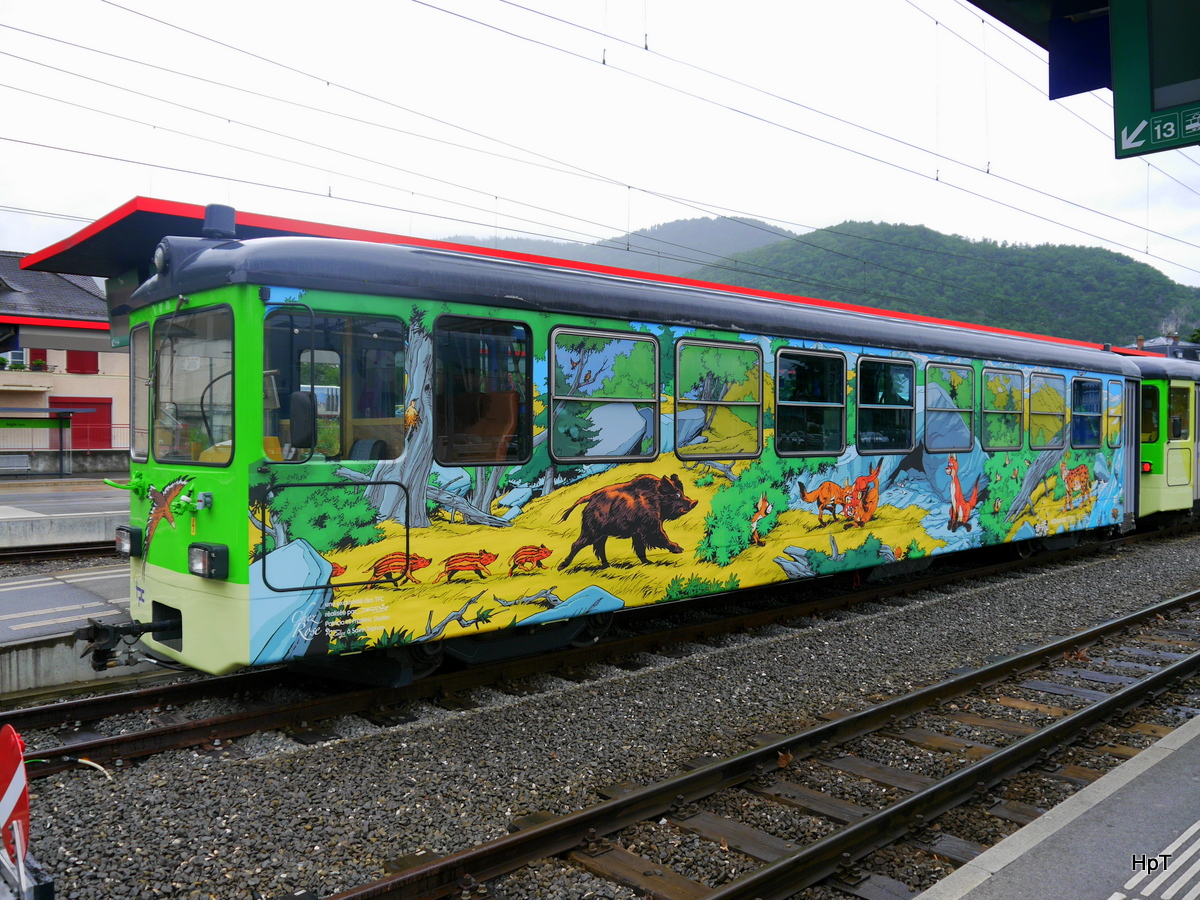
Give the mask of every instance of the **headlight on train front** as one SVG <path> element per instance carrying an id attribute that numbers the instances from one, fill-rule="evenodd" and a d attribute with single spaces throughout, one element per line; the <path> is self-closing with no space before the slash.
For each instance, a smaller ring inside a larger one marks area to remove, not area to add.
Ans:
<path id="1" fill-rule="evenodd" d="M 142 557 L 142 533 L 141 529 L 131 526 L 116 526 L 115 533 L 115 549 L 117 554 L 126 557 Z"/>
<path id="2" fill-rule="evenodd" d="M 203 543 L 192 543 L 188 549 L 188 568 L 190 573 L 201 577 L 223 579 L 228 577 L 229 565 L 229 553 L 227 545 Z"/>

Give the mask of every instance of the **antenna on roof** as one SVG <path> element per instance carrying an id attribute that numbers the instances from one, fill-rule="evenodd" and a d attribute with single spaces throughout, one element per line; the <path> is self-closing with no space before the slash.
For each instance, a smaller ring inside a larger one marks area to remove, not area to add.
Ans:
<path id="1" fill-rule="evenodd" d="M 229 206 L 217 204 L 208 204 L 205 209 L 205 217 L 201 232 L 204 237 L 214 239 L 232 239 L 236 237 L 235 210 Z"/>

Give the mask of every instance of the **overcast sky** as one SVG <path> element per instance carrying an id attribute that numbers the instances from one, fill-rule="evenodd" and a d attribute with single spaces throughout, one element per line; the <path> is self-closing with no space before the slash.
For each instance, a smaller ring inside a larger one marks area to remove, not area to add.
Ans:
<path id="1" fill-rule="evenodd" d="M 745 0 L 737 4 L 712 0 L 343 0 L 337 3 L 296 0 L 43 0 L 0 0 L 0 249 L 35 251 L 139 195 L 423 236 L 526 234 L 590 242 L 676 219 L 725 214 L 756 217 L 800 232 L 857 220 L 918 224 L 980 240 L 1105 246 L 1156 266 L 1178 281 L 1200 286 L 1200 152 L 1195 148 L 1116 162 L 1110 91 L 1049 102 L 1045 54 L 959 0 Z"/>

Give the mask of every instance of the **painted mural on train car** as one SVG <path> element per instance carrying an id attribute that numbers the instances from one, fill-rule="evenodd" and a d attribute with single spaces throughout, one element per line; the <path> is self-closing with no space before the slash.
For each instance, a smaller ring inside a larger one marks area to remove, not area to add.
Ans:
<path id="1" fill-rule="evenodd" d="M 1121 380 L 1082 373 L 658 325 L 557 319 L 427 302 L 387 301 L 275 289 L 266 320 L 264 459 L 251 473 L 249 536 L 252 663 L 347 652 L 555 621 L 741 587 L 804 579 L 981 545 L 1116 524 L 1124 514 Z M 292 447 L 288 398 L 301 389 L 320 397 L 312 450 Z M 517 427 L 524 417 L 532 418 L 532 440 Z"/>

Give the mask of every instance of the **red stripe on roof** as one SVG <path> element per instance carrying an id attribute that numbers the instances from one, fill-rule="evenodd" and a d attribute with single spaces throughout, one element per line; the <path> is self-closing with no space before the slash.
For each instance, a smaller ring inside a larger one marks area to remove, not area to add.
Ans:
<path id="1" fill-rule="evenodd" d="M 749 297 L 763 298 L 869 315 L 878 318 L 913 322 L 1080 347 L 1100 349 L 1103 345 L 1096 343 L 832 301 L 595 264 L 406 236 L 370 230 L 339 226 L 238 211 L 235 220 L 236 224 L 293 234 L 419 247 L 624 278 L 712 290 Z M 205 210 L 203 206 L 138 196 L 67 239 L 21 259 L 21 268 L 28 268 L 69 249 L 137 211 L 143 211 L 203 220 Z M 1131 355 L 1159 355 L 1154 353 L 1123 350 Z"/>
<path id="2" fill-rule="evenodd" d="M 0 323 L 22 325 L 38 325 L 42 326 L 100 330 L 109 330 L 110 326 L 108 322 L 32 317 L 25 317 L 10 315 L 0 315 Z"/>

